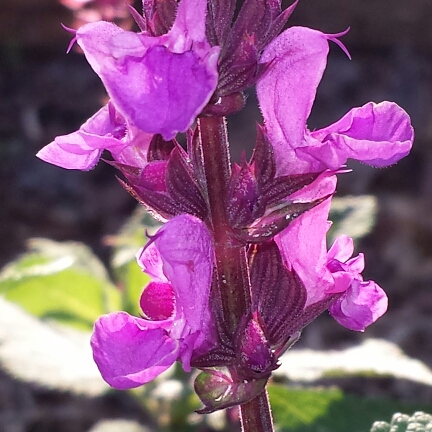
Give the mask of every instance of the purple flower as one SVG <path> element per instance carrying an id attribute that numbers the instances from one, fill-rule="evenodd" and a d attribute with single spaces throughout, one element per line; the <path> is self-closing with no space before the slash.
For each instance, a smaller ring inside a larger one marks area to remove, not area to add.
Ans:
<path id="1" fill-rule="evenodd" d="M 49 163 L 68 169 L 90 170 L 95 166 L 104 150 L 109 150 L 117 162 L 142 167 L 145 163 L 147 150 L 153 135 L 141 131 L 128 121 L 114 109 L 113 103 L 109 102 L 81 126 L 79 130 L 70 134 L 56 137 L 54 141 L 41 149 L 37 154 L 39 158 Z"/>
<path id="2" fill-rule="evenodd" d="M 336 188 L 336 177 L 334 173 L 344 165 L 349 157 L 374 166 L 387 166 L 396 162 L 409 153 L 413 140 L 413 130 L 407 113 L 394 103 L 386 102 L 375 104 L 371 102 L 362 107 L 353 109 L 337 122 L 323 129 L 310 132 L 306 125 L 316 93 L 317 87 L 322 77 L 326 64 L 330 40 L 338 44 L 348 54 L 345 48 L 337 38 L 345 33 L 330 36 L 308 28 L 294 27 L 287 30 L 269 44 L 264 51 L 261 62 L 268 64 L 267 70 L 257 85 L 257 92 L 265 123 L 266 134 L 274 149 L 277 174 L 284 175 L 323 172 L 313 183 L 290 196 L 290 200 L 297 201 L 315 200 L 333 194 Z M 306 307 L 322 301 L 337 293 L 343 294 L 330 308 L 330 312 L 339 323 L 351 329 L 361 331 L 382 315 L 387 309 L 387 297 L 381 288 L 373 282 L 364 282 L 360 274 L 364 266 L 363 255 L 350 259 L 353 251 L 352 240 L 347 237 L 339 237 L 327 253 L 326 234 L 330 224 L 327 220 L 330 207 L 329 199 L 298 217 L 275 239 L 288 266 L 293 268 L 305 285 L 307 292 Z"/>
<path id="3" fill-rule="evenodd" d="M 373 166 L 387 166 L 395 163 L 410 152 L 414 135 L 408 114 L 396 104 L 389 102 L 377 104 L 371 102 L 359 108 L 354 108 L 337 122 L 323 129 L 311 132 L 307 128 L 306 123 L 312 107 L 318 85 L 325 69 L 329 47 L 328 40 L 334 41 L 346 51 L 337 37 L 345 34 L 327 35 L 315 30 L 301 27 L 292 27 L 285 31 L 267 46 L 261 58 L 261 63 L 268 63 L 268 69 L 257 85 L 257 93 L 264 119 L 267 135 L 274 148 L 279 175 L 295 174 L 321 171 L 327 169 L 336 170 L 346 163 L 349 158 L 356 159 Z"/>
<path id="4" fill-rule="evenodd" d="M 305 213 L 295 220 L 280 234 L 275 239 L 280 251 L 286 262 L 299 276 L 305 286 L 307 293 L 306 307 L 320 302 L 335 294 L 342 293 L 341 297 L 333 303 L 329 309 L 332 316 L 342 325 L 353 330 L 362 331 L 384 314 L 387 309 L 387 298 L 385 292 L 373 281 L 364 282 L 361 273 L 364 268 L 364 259 L 362 254 L 351 259 L 354 247 L 352 239 L 346 236 L 338 237 L 331 248 L 327 252 L 326 235 L 330 224 L 327 220 L 331 202 L 327 200 Z M 336 183 L 335 175 L 320 179 L 319 187 L 312 185 L 296 194 L 304 197 L 316 198 L 334 190 Z"/>
<path id="5" fill-rule="evenodd" d="M 206 0 L 181 0 L 178 6 L 176 19 L 169 32 L 160 36 L 152 36 L 146 32 L 136 33 L 123 30 L 115 25 L 104 21 L 86 24 L 77 31 L 75 38 L 93 69 L 99 76 L 117 110 L 126 118 L 146 133 L 160 134 L 167 140 L 171 139 L 179 132 L 185 132 L 210 99 L 217 85 L 217 63 L 220 49 L 216 46 L 211 48 L 205 36 L 206 6 Z"/>
<path id="6" fill-rule="evenodd" d="M 385 292 L 373 281 L 363 281 L 361 274 L 364 268 L 364 259 L 363 254 L 359 254 L 357 257 L 351 258 L 354 250 L 353 240 L 348 236 L 342 235 L 337 238 L 327 254 L 327 268 L 331 273 L 335 282 L 334 287 L 334 292 L 344 292 L 344 294 L 331 305 L 329 309 L 330 314 L 342 325 L 350 329 L 358 331 L 363 331 L 366 327 L 374 322 L 386 312 L 388 301 Z"/>
<path id="7" fill-rule="evenodd" d="M 140 302 L 144 317 L 140 318 L 131 316 L 124 312 L 113 313 L 100 317 L 95 325 L 91 341 L 95 361 L 104 379 L 113 387 L 120 389 L 134 388 L 148 382 L 168 368 L 177 360 L 181 360 L 184 369 L 189 372 L 191 359 L 206 352 L 215 341 L 209 307 L 209 299 L 214 257 L 212 238 L 204 223 L 195 217 L 188 215 L 180 215 L 167 222 L 137 255 L 138 263 L 153 279 L 143 291 Z"/>

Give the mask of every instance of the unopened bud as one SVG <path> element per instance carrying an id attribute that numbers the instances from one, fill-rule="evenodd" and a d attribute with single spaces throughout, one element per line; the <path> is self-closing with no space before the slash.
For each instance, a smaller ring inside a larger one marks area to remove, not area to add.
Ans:
<path id="1" fill-rule="evenodd" d="M 251 377 L 255 378 L 269 376 L 271 372 L 275 367 L 276 363 L 275 357 L 271 349 L 270 344 L 262 328 L 259 317 L 256 311 L 249 320 L 243 330 L 238 335 L 238 347 L 237 351 L 239 368 L 246 377 Z"/>
<path id="2" fill-rule="evenodd" d="M 194 384 L 195 391 L 205 406 L 196 412 L 200 414 L 210 413 L 219 410 L 231 407 L 247 402 L 255 397 L 263 391 L 267 382 L 267 378 L 259 379 L 246 380 L 238 382 L 232 379 L 228 372 L 223 372 L 220 370 L 212 369 L 201 372 L 197 377 Z"/>

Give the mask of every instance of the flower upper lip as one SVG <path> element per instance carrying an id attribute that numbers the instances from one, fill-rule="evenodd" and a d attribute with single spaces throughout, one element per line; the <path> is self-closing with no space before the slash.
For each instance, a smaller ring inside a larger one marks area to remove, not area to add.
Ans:
<path id="1" fill-rule="evenodd" d="M 271 42 L 264 51 L 261 62 L 272 62 L 257 84 L 257 94 L 264 120 L 267 136 L 273 146 L 278 164 L 277 170 L 279 175 L 322 171 L 326 169 L 338 169 L 350 158 L 359 160 L 374 166 L 389 166 L 408 154 L 412 146 L 414 135 L 408 114 L 394 103 L 386 102 L 375 104 L 371 102 L 359 108 L 354 108 L 337 122 L 325 128 L 311 132 L 307 128 L 307 121 L 316 95 L 316 91 L 326 66 L 329 40 L 335 42 L 349 55 L 344 46 L 337 38 L 344 35 L 347 31 L 333 35 L 328 35 L 315 30 L 302 27 L 291 27 Z"/>
<path id="2" fill-rule="evenodd" d="M 147 33 L 136 33 L 124 30 L 111 23 L 103 22 L 90 23 L 83 26 L 76 32 L 75 39 L 92 67 L 102 80 L 111 99 L 117 110 L 130 121 L 145 132 L 154 134 L 159 133 L 167 140 L 173 138 L 177 132 L 185 132 L 207 104 L 216 88 L 218 79 L 217 64 L 220 50 L 218 46 L 211 47 L 206 39 L 205 32 L 206 0 L 181 0 L 177 9 L 177 15 L 171 28 L 167 33 L 157 36 L 152 36 Z"/>

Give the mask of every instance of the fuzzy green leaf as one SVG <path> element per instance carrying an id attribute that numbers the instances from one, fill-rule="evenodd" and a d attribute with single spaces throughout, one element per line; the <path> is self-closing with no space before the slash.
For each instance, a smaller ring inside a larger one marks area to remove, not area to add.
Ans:
<path id="1" fill-rule="evenodd" d="M 52 319 L 61 323 L 87 330 L 91 329 L 95 320 L 101 315 L 120 307 L 120 293 L 111 282 L 104 266 L 88 247 L 80 243 L 70 242 L 60 243 L 45 239 L 34 239 L 29 242 L 30 251 L 5 267 L 0 273 L 0 293 L 7 299 L 18 304 L 33 315 L 45 319 Z"/>

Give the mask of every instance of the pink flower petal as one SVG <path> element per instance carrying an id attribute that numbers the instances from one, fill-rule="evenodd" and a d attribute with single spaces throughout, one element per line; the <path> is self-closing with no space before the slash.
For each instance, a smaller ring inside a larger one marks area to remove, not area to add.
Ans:
<path id="1" fill-rule="evenodd" d="M 88 170 L 94 167 L 99 159 L 103 149 L 115 149 L 119 151 L 126 145 L 112 135 L 116 128 L 111 121 L 108 105 L 103 107 L 95 114 L 81 126 L 79 130 L 70 134 L 56 137 L 54 141 L 43 148 L 37 153 L 37 157 L 45 161 L 67 169 L 73 169 Z"/>
<path id="2" fill-rule="evenodd" d="M 102 151 L 98 149 L 89 151 L 85 153 L 82 152 L 76 153 L 65 150 L 55 141 L 40 149 L 41 150 L 35 155 L 46 162 L 53 164 L 66 169 L 75 169 L 87 171 L 93 168 L 99 160 Z M 71 137 L 74 139 L 80 137 Z M 78 149 L 80 149 L 78 145 Z"/>
<path id="3" fill-rule="evenodd" d="M 168 332 L 171 339 L 180 341 L 179 355 L 185 370 L 190 370 L 190 361 L 193 356 L 203 354 L 208 351 L 215 342 L 214 325 L 209 305 L 211 281 L 213 272 L 214 252 L 212 238 L 205 224 L 197 218 L 187 214 L 182 214 L 172 219 L 163 226 L 151 239 L 147 246 L 138 252 L 137 260 L 142 269 L 155 279 L 144 290 L 141 304 L 144 312 L 152 319 L 165 319 L 165 321 L 151 321 L 156 325 L 163 326 Z M 168 310 L 174 304 L 174 310 L 169 315 Z"/>
<path id="4" fill-rule="evenodd" d="M 70 134 L 56 137 L 54 141 L 43 148 L 37 153 L 38 157 L 45 161 L 67 169 L 89 170 L 97 164 L 103 150 L 109 150 L 118 162 L 139 166 L 146 163 L 145 153 L 150 143 L 152 136 L 139 130 L 131 124 L 126 124 L 125 120 L 114 108 L 111 103 L 102 108 L 82 125 L 79 130 Z"/>
<path id="5" fill-rule="evenodd" d="M 374 322 L 386 312 L 388 304 L 388 300 L 384 291 L 374 281 L 362 282 L 357 280 L 353 282 L 349 290 L 340 299 L 333 303 L 329 310 L 330 314 L 342 325 L 352 330 L 359 331 L 364 331 L 365 328 Z"/>
<path id="6" fill-rule="evenodd" d="M 123 390 L 137 387 L 150 381 L 167 369 L 176 361 L 179 353 L 179 343 L 169 337 L 165 329 L 161 328 L 147 328 L 145 320 L 132 317 L 124 312 L 119 312 L 101 316 L 95 324 L 94 331 L 91 340 L 94 359 L 105 381 L 112 387 Z"/>
<path id="7" fill-rule="evenodd" d="M 334 259 L 343 262 L 347 261 L 352 255 L 354 251 L 354 244 L 353 239 L 345 235 L 342 235 L 337 237 L 327 254 L 328 262 Z"/>
<path id="8" fill-rule="evenodd" d="M 329 47 L 326 35 L 318 31 L 302 27 L 291 27 L 285 31 L 266 47 L 261 58 L 261 63 L 269 63 L 268 69 L 257 85 L 257 93 L 260 105 L 265 121 L 266 131 L 275 151 L 275 155 L 278 165 L 278 173 L 285 174 L 307 172 L 308 163 L 299 160 L 295 150 L 305 145 L 304 140 L 306 125 L 315 97 L 317 88 L 326 66 Z M 298 166 L 303 163 L 304 167 Z"/>
<path id="9" fill-rule="evenodd" d="M 325 165 L 329 168 L 339 167 L 346 163 L 347 159 L 355 159 L 376 167 L 381 167 L 394 164 L 410 152 L 414 137 L 414 133 L 408 114 L 395 103 L 385 102 L 378 104 L 371 102 L 362 107 L 353 109 L 337 122 L 325 128 L 312 133 L 312 137 L 321 141 L 323 146 L 309 149 L 309 154 L 321 159 L 324 152 L 326 147 L 331 147 L 337 155 L 336 159 Z"/>
<path id="10" fill-rule="evenodd" d="M 206 28 L 207 0 L 181 0 L 178 5 L 176 19 L 171 29 L 167 35 L 170 42 L 169 48 L 174 52 L 183 52 L 192 48 L 192 43 L 198 45 L 198 49 L 207 49 Z"/>
<path id="11" fill-rule="evenodd" d="M 216 86 L 216 77 L 213 71 L 208 71 L 207 67 L 193 51 L 189 51 L 179 54 L 173 53 L 163 46 L 154 46 L 149 48 L 143 56 L 139 58 L 126 57 L 114 65 L 115 69 L 111 70 L 102 70 L 100 74 L 110 96 L 120 111 L 142 130 L 148 133 L 161 133 L 166 140 L 173 138 L 177 132 L 185 132 L 207 103 Z"/>
<path id="12" fill-rule="evenodd" d="M 208 307 L 211 281 L 213 270 L 214 255 L 212 238 L 204 223 L 196 217 L 185 214 L 176 217 L 169 221 L 159 230 L 153 240 L 153 244 L 149 245 L 138 257 L 141 267 L 155 275 L 160 274 L 160 265 L 162 264 L 164 278 L 172 283 L 176 299 L 177 308 L 181 309 L 191 329 L 191 333 L 198 331 L 202 328 L 204 315 Z M 159 256 L 155 256 L 156 252 Z"/>
<path id="13" fill-rule="evenodd" d="M 161 256 L 154 242 L 151 242 L 137 252 L 136 257 L 138 265 L 151 277 L 164 282 L 168 282 L 168 280 L 163 272 L 163 261 Z M 159 235 L 159 230 L 158 232 L 155 236 Z"/>
<path id="14" fill-rule="evenodd" d="M 406 112 L 396 104 L 388 102 L 377 104 L 370 102 L 362 107 L 353 109 L 340 120 L 329 127 L 310 133 L 307 129 L 307 122 L 320 80 L 326 65 L 328 52 L 328 40 L 341 44 L 335 37 L 343 35 L 328 35 L 306 28 L 294 27 L 285 31 L 265 49 L 261 61 L 269 64 L 266 72 L 257 84 L 257 93 L 264 119 L 267 133 L 276 155 L 278 174 L 291 174 L 322 171 L 326 169 L 337 170 L 346 163 L 347 159 L 356 159 L 373 166 L 387 166 L 395 163 L 411 151 L 414 135 L 410 120 Z"/>
<path id="15" fill-rule="evenodd" d="M 76 34 L 77 42 L 83 50 L 89 63 L 102 80 L 116 108 L 129 120 L 145 132 L 154 134 L 159 133 L 167 140 L 173 138 L 177 132 L 185 132 L 208 102 L 217 85 L 217 62 L 220 48 L 209 45 L 205 37 L 206 0 L 183 0 L 179 3 L 177 17 L 171 30 L 167 34 L 156 37 L 125 31 L 111 23 L 103 22 L 91 23 L 80 28 Z"/>
<path id="16" fill-rule="evenodd" d="M 333 285 L 333 279 L 327 268 L 327 259 L 326 236 L 329 226 L 327 222 L 331 201 L 327 200 L 294 220 L 282 233 L 276 236 L 275 240 L 286 261 L 297 273 L 307 289 L 307 306 L 325 298 L 326 291 Z M 297 199 L 312 200 L 320 198 L 334 192 L 336 185 L 336 176 L 329 173 L 324 173 L 312 184 L 290 197 L 290 199 Z"/>

